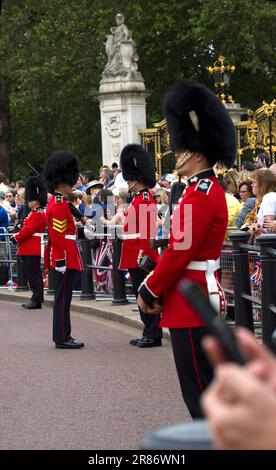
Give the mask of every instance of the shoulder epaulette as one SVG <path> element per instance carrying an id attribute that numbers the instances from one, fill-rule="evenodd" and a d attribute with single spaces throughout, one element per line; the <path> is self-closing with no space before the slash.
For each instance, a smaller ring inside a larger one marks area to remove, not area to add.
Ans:
<path id="1" fill-rule="evenodd" d="M 194 190 L 196 191 L 200 191 L 206 193 L 204 194 L 208 194 L 209 193 L 211 188 L 213 184 L 213 182 L 211 180 L 207 179 L 201 179 L 197 184 Z"/>
<path id="2" fill-rule="evenodd" d="M 59 203 L 63 202 L 63 198 L 64 199 L 62 195 L 59 194 L 55 196 L 55 202 L 58 203 Z"/>

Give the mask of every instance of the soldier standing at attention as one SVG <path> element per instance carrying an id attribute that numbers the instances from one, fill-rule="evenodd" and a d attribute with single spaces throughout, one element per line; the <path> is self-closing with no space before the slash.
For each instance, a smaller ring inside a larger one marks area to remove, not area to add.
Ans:
<path id="1" fill-rule="evenodd" d="M 11 241 L 15 244 L 18 243 L 19 247 L 16 254 L 21 257 L 23 265 L 24 272 L 32 292 L 32 296 L 31 300 L 21 305 L 27 309 L 40 309 L 44 299 L 43 290 L 43 281 L 41 267 L 41 238 L 46 229 L 47 223 L 47 217 L 44 209 L 47 204 L 47 192 L 42 179 L 36 176 L 31 176 L 26 180 L 25 195 L 25 201 L 31 211 L 24 220 L 23 225 L 20 231 L 11 237 Z"/>
<path id="2" fill-rule="evenodd" d="M 79 173 L 78 159 L 70 150 L 61 150 L 53 153 L 50 158 L 46 161 L 44 169 L 44 176 L 47 186 L 53 197 L 49 203 L 47 209 L 49 240 L 45 252 L 45 268 L 54 268 L 56 271 L 56 286 L 53 310 L 53 340 L 57 348 L 66 349 L 78 349 L 84 347 L 84 343 L 71 337 L 70 307 L 72 298 L 73 283 L 76 271 L 82 270 L 83 266 L 81 258 L 76 241 L 76 231 L 75 224 L 66 199 L 67 195 L 72 192 L 72 188 L 76 183 Z"/>
<path id="3" fill-rule="evenodd" d="M 224 106 L 214 93 L 204 86 L 191 82 L 183 82 L 175 85 L 164 98 L 164 110 L 170 136 L 170 145 L 176 156 L 176 169 L 179 174 L 188 177 L 188 183 L 173 213 L 169 245 L 154 270 L 141 285 L 139 293 L 138 304 L 146 314 L 159 314 L 161 310 L 158 300 L 162 296 L 163 307 L 161 325 L 170 329 L 174 357 L 183 397 L 192 417 L 197 419 L 203 415 L 198 399 L 213 377 L 213 371 L 201 347 L 201 340 L 208 332 L 204 322 L 182 297 L 178 287 L 179 281 L 189 279 L 199 283 L 209 293 L 210 299 L 219 312 L 223 297 L 218 280 L 219 262 L 228 220 L 227 207 L 224 193 L 212 168 L 219 161 L 229 168 L 233 164 L 236 153 L 236 145 L 235 128 Z"/>
<path id="4" fill-rule="evenodd" d="M 120 166 L 122 170 L 123 177 L 127 183 L 133 198 L 125 214 L 125 221 L 121 238 L 123 239 L 119 269 L 129 271 L 136 297 L 138 296 L 138 290 L 140 285 L 148 273 L 139 267 L 138 262 L 138 256 L 142 257 L 148 255 L 153 261 L 157 260 L 158 256 L 158 251 L 149 247 L 149 240 L 156 236 L 157 209 L 156 202 L 150 193 L 148 188 L 154 187 L 156 183 L 155 178 L 155 173 L 152 161 L 144 148 L 137 144 L 130 144 L 122 148 Z M 162 345 L 162 331 L 159 325 L 159 316 L 152 316 L 139 309 L 141 319 L 144 325 L 142 338 L 134 338 L 130 340 L 129 344 L 143 348 L 150 348 Z"/>

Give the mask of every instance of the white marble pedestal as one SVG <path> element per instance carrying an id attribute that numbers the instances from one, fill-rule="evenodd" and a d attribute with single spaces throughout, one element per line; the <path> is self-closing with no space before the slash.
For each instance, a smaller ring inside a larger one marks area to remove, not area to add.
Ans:
<path id="1" fill-rule="evenodd" d="M 140 137 L 138 133 L 138 128 L 146 128 L 146 98 L 149 94 L 146 90 L 142 75 L 138 72 L 130 72 L 123 76 L 121 75 L 104 77 L 100 83 L 99 96 L 101 116 L 102 152 L 102 160 L 104 165 L 110 166 L 114 162 L 119 163 L 121 149 L 127 144 L 132 143 L 140 143 Z"/>

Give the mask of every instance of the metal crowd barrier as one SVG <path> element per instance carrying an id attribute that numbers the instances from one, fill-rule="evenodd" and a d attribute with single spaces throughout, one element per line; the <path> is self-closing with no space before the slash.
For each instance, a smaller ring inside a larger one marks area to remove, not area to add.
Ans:
<path id="1" fill-rule="evenodd" d="M 271 335 L 276 326 L 276 291 L 275 287 L 276 275 L 276 235 L 263 235 L 257 238 L 257 246 L 247 245 L 249 237 L 248 232 L 236 232 L 229 235 L 230 241 L 224 244 L 221 261 L 221 271 L 222 285 L 228 297 L 229 304 L 235 311 L 235 325 L 244 326 L 254 332 L 253 310 L 262 311 L 261 320 L 263 341 L 274 351 L 275 347 L 271 340 Z M 111 300 L 114 305 L 124 304 L 131 302 L 135 303 L 135 295 L 126 293 L 126 284 L 124 272 L 118 270 L 122 241 L 116 237 L 112 242 L 112 266 L 100 266 L 93 264 L 91 242 L 85 239 L 80 241 L 81 254 L 85 270 L 81 274 L 81 290 L 74 293 L 84 300 L 94 299 L 103 300 Z M 17 280 L 17 290 L 24 290 L 28 289 L 20 257 L 16 257 L 16 247 L 9 242 L 10 233 L 3 233 L 5 240 L 0 242 L 4 249 L 4 258 L 0 259 L 0 263 L 8 265 L 10 280 Z M 113 270 L 113 295 L 97 290 L 93 270 Z M 260 259 L 262 274 L 262 289 L 256 287 L 250 279 L 255 264 L 258 258 Z M 50 268 L 49 273 L 47 294 L 53 294 L 55 283 L 55 271 Z M 46 238 L 45 233 L 41 241 L 44 246 Z"/>
<path id="2" fill-rule="evenodd" d="M 101 300 L 108 300 L 115 304 L 120 305 L 130 303 L 135 303 L 135 297 L 133 292 L 127 293 L 127 289 L 132 285 L 125 282 L 125 275 L 123 271 L 119 271 L 118 268 L 121 252 L 121 240 L 115 238 L 112 242 L 112 261 L 110 266 L 101 266 L 93 263 L 92 250 L 92 241 L 85 239 L 79 241 L 80 247 L 80 251 L 83 261 L 84 269 L 81 273 L 81 283 L 80 290 L 74 291 L 73 296 L 80 296 L 80 300 L 88 300 L 92 299 Z M 12 244 L 9 240 L 13 233 L 3 233 L 5 240 L 0 242 L 0 247 L 3 246 L 2 251 L 0 248 L 0 264 L 6 264 L 8 267 L 8 276 L 10 281 L 16 282 L 16 291 L 23 291 L 28 290 L 28 285 L 23 268 L 21 256 L 16 256 L 17 246 Z M 112 269 L 113 287 L 113 294 L 109 294 L 101 290 L 97 290 L 97 285 L 94 274 L 95 269 L 108 271 Z M 55 269 L 49 269 L 48 276 L 48 287 L 45 289 L 47 294 L 53 295 L 55 291 Z M 44 246 L 47 240 L 46 232 L 42 237 L 42 270 L 44 266 Z"/>
<path id="3" fill-rule="evenodd" d="M 261 309 L 261 315 L 262 337 L 264 343 L 276 354 L 276 347 L 272 340 L 272 334 L 276 327 L 276 291 L 275 287 L 276 277 L 276 235 L 272 234 L 262 235 L 256 238 L 257 245 L 248 245 L 249 233 L 240 231 L 230 235 L 230 239 L 233 244 L 234 284 L 235 322 L 237 326 L 243 326 L 254 332 L 253 311 L 253 304 L 257 304 Z M 257 299 L 251 292 L 250 277 L 250 265 L 249 252 L 253 252 L 260 253 L 261 283 L 261 300 Z"/>

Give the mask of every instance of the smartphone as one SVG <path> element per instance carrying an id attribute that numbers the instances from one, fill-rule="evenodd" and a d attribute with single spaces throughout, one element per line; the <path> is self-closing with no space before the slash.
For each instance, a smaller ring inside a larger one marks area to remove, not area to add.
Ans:
<path id="1" fill-rule="evenodd" d="M 186 280 L 181 282 L 180 283 L 179 288 L 181 293 L 190 304 L 192 307 L 205 322 L 208 326 L 211 334 L 219 341 L 227 360 L 234 362 L 240 365 L 244 365 L 246 361 L 241 352 L 232 329 L 227 324 L 221 316 L 219 315 L 211 304 L 207 295 L 203 289 L 197 284 L 191 281 Z"/>

